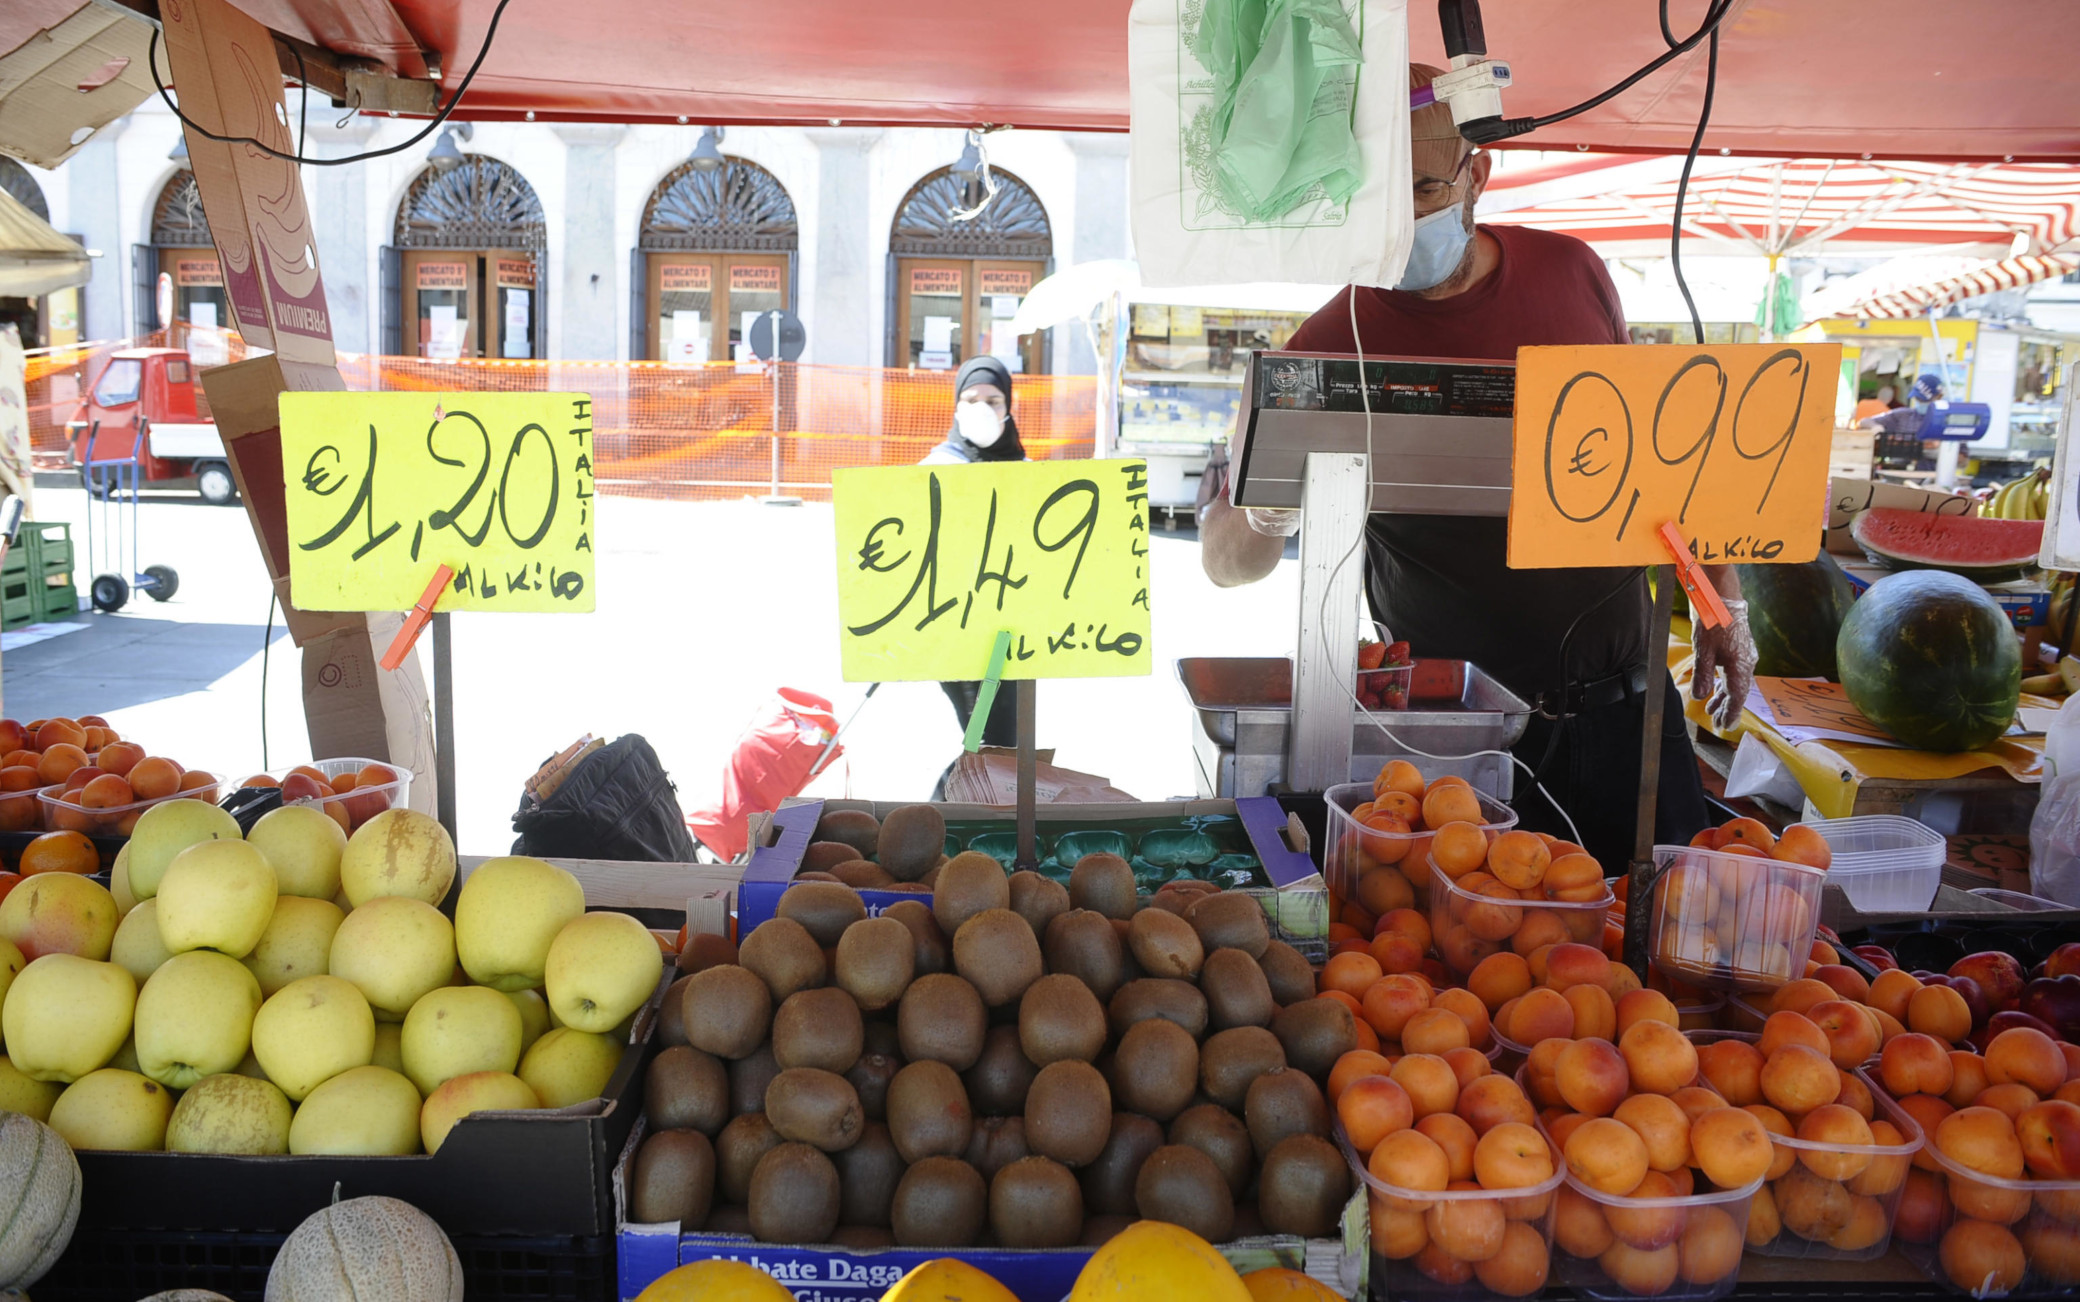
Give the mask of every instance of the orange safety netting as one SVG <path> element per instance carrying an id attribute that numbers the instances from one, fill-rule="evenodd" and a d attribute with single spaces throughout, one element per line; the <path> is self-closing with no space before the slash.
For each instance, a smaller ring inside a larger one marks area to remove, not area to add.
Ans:
<path id="1" fill-rule="evenodd" d="M 598 488 L 610 494 L 673 499 L 729 498 L 774 489 L 777 446 L 777 490 L 794 496 L 827 497 L 832 472 L 841 468 L 914 464 L 948 433 L 953 403 L 951 373 L 784 363 L 775 366 L 638 362 L 455 360 L 340 354 L 338 366 L 350 391 L 577 391 L 593 395 Z M 28 360 L 32 442 L 40 469 L 66 465 L 65 423 L 108 352 L 127 347 L 167 346 L 167 330 L 146 337 L 36 352 Z M 1013 406 L 1024 446 L 1033 459 L 1085 459 L 1094 453 L 1096 382 L 1094 376 L 1019 376 Z M 244 345 L 232 335 L 227 360 L 241 360 Z"/>

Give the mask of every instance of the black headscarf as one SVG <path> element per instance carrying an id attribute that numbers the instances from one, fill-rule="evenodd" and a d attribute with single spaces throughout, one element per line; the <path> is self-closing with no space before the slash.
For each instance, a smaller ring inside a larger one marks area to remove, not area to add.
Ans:
<path id="1" fill-rule="evenodd" d="M 981 447 L 959 433 L 957 424 L 950 426 L 944 445 L 952 449 L 965 459 L 974 462 L 1022 461 L 1027 459 L 1011 407 L 1013 387 L 1011 374 L 1002 361 L 990 354 L 969 359 L 957 372 L 954 387 L 956 398 L 970 386 L 983 383 L 993 384 L 1005 394 L 1006 404 L 1003 431 L 998 440 L 989 447 Z"/>

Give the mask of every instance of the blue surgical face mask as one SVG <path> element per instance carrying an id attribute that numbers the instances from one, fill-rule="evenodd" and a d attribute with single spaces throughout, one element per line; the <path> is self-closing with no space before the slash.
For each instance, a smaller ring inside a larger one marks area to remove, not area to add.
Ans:
<path id="1" fill-rule="evenodd" d="M 1923 399 L 1915 399 L 1910 402 L 1911 409 L 1917 413 L 1925 413 L 1929 411 L 1931 407 L 1930 401 Z"/>
<path id="2" fill-rule="evenodd" d="M 1462 205 L 1456 204 L 1416 219 L 1413 228 L 1413 241 L 1403 275 L 1394 288 L 1406 291 L 1429 289 L 1447 280 L 1461 265 L 1471 235 L 1464 222 Z"/>

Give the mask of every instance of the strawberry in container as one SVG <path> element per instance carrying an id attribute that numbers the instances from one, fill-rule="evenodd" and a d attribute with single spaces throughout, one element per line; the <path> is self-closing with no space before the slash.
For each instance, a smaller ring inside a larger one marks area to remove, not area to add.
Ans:
<path id="1" fill-rule="evenodd" d="M 338 823 L 349 835 L 370 819 L 388 809 L 406 804 L 412 775 L 410 770 L 371 759 L 350 757 L 320 760 L 294 768 L 282 775 L 257 774 L 242 781 L 241 787 L 279 787 L 283 803 L 312 803 Z"/>
<path id="2" fill-rule="evenodd" d="M 1407 708 L 1414 663 L 1407 641 L 1380 642 L 1362 641 L 1358 650 L 1356 696 L 1360 705 L 1373 711 L 1401 711 Z"/>

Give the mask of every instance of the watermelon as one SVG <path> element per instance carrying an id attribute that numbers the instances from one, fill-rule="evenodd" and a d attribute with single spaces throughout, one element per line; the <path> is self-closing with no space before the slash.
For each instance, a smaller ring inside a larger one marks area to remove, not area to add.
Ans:
<path id="1" fill-rule="evenodd" d="M 1761 564 L 1737 566 L 1742 593 L 1748 603 L 1749 622 L 1758 657 L 1755 671 L 1763 676 L 1837 679 L 1836 641 L 1840 626 L 1854 601 L 1854 588 L 1831 555 L 1823 551 L 1811 562 L 1803 564 Z"/>
<path id="2" fill-rule="evenodd" d="M 1893 570 L 1931 569 L 1947 571 L 1982 584 L 2005 582 L 2022 577 L 2036 568 L 2044 522 L 1936 514 L 1893 508 L 1870 508 L 1852 521 L 1851 536 L 1872 562 Z"/>
<path id="3" fill-rule="evenodd" d="M 1853 605 L 1838 634 L 1837 653 L 1841 682 L 1850 701 L 1872 722 L 1908 746 L 1927 751 L 1952 752 L 1978 749 L 2003 735 L 2014 720 L 2020 695 L 2021 653 L 2019 638 L 2001 608 L 1981 586 L 1954 574 L 1919 569 L 1882 577 Z"/>

